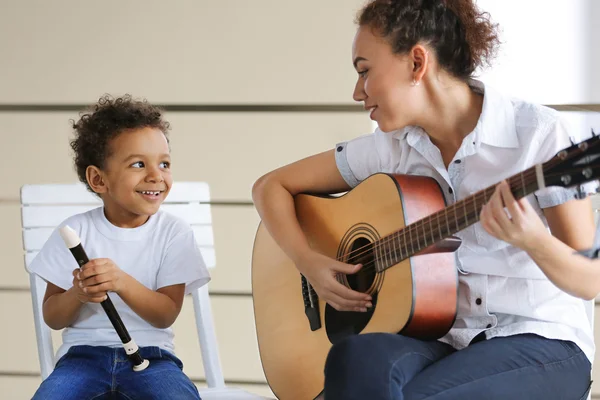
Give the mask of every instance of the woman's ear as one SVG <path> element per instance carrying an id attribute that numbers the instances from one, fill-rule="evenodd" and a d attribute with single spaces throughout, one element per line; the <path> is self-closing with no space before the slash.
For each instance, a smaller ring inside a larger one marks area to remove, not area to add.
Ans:
<path id="1" fill-rule="evenodd" d="M 410 54 L 411 59 L 413 64 L 413 82 L 418 85 L 423 78 L 426 72 L 428 66 L 429 58 L 429 52 L 423 45 L 417 44 L 411 49 Z"/>
<path id="2" fill-rule="evenodd" d="M 103 171 L 97 167 L 91 165 L 86 168 L 86 179 L 88 183 L 91 188 L 95 193 L 99 194 L 106 193 L 107 189 Z"/>

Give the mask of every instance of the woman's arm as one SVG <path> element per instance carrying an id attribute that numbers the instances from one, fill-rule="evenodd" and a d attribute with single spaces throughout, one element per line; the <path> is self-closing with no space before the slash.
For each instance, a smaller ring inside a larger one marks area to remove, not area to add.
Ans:
<path id="1" fill-rule="evenodd" d="M 319 297 L 338 310 L 366 311 L 366 307 L 370 305 L 370 296 L 350 289 L 337 282 L 334 277 L 337 272 L 349 274 L 357 272 L 361 266 L 352 266 L 336 261 L 317 253 L 311 249 L 296 216 L 293 196 L 300 193 L 334 193 L 346 191 L 350 188 L 341 175 L 336 165 L 334 151 L 330 150 L 304 159 L 278 169 L 260 178 L 253 186 L 252 194 L 255 206 L 268 231 L 276 242 L 313 286 Z"/>
<path id="2" fill-rule="evenodd" d="M 551 233 L 547 229 L 527 199 L 515 200 L 507 183 L 503 182 L 498 187 L 487 205 L 483 207 L 480 221 L 488 233 L 526 251 L 548 278 L 558 287 L 569 294 L 587 300 L 595 298 L 600 292 L 600 261 L 591 260 L 583 256 L 576 254 L 576 250 L 586 250 L 592 248 L 595 230 L 590 199 L 572 200 L 560 205 L 544 209 Z M 504 212 L 504 206 L 509 211 L 511 218 Z"/>

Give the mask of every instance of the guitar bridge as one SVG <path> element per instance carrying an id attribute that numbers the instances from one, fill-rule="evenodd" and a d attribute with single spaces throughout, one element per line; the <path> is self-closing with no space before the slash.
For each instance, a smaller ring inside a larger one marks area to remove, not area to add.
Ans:
<path id="1" fill-rule="evenodd" d="M 305 313 L 308 319 L 311 331 L 315 331 L 321 328 L 318 296 L 317 295 L 313 288 L 304 276 L 301 277 L 302 289 L 302 293 L 304 304 L 305 309 Z"/>

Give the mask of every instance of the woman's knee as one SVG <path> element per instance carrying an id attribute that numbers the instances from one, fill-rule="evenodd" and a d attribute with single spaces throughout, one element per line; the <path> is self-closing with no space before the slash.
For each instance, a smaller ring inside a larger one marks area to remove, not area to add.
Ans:
<path id="1" fill-rule="evenodd" d="M 351 374 L 362 371 L 362 375 L 374 369 L 370 364 L 374 362 L 380 364 L 386 360 L 391 354 L 392 348 L 397 352 L 410 349 L 410 343 L 413 339 L 394 334 L 382 333 L 368 333 L 370 334 L 352 335 L 333 345 L 327 357 L 325 368 L 325 374 L 332 370 L 342 374 L 346 369 Z"/>

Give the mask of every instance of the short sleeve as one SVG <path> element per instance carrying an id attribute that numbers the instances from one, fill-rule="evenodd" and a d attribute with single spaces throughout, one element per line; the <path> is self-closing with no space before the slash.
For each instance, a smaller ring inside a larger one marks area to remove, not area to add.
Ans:
<path id="1" fill-rule="evenodd" d="M 557 117 L 554 123 L 550 125 L 545 135 L 542 135 L 536 140 L 539 147 L 539 150 L 535 158 L 535 164 L 546 162 L 556 155 L 559 151 L 571 146 L 571 137 L 575 143 L 584 140 L 584 137 L 572 136 L 569 135 L 569 128 L 563 120 Z M 596 192 L 598 185 L 598 181 L 593 181 L 575 187 L 567 188 L 557 186 L 549 187 L 536 191 L 535 195 L 541 208 L 547 208 L 559 205 L 571 200 L 585 197 Z"/>
<path id="2" fill-rule="evenodd" d="M 65 244 L 57 228 L 52 233 L 49 238 L 27 268 L 29 273 L 35 273 L 47 282 L 49 282 L 65 290 L 71 289 L 73 280 L 72 271 L 79 267 L 75 259 Z M 77 231 L 77 227 L 70 225 L 70 226 Z"/>
<path id="3" fill-rule="evenodd" d="M 336 144 L 335 153 L 336 164 L 343 178 L 350 187 L 355 187 L 362 181 L 371 175 L 382 170 L 376 139 L 376 133 L 360 136 L 350 141 Z"/>
<path id="4" fill-rule="evenodd" d="M 185 293 L 187 294 L 209 282 L 210 276 L 199 249 L 194 236 L 193 230 L 188 229 L 174 237 L 167 247 L 164 258 L 159 268 L 157 276 L 157 288 L 178 284 L 185 284 L 186 288 Z"/>

